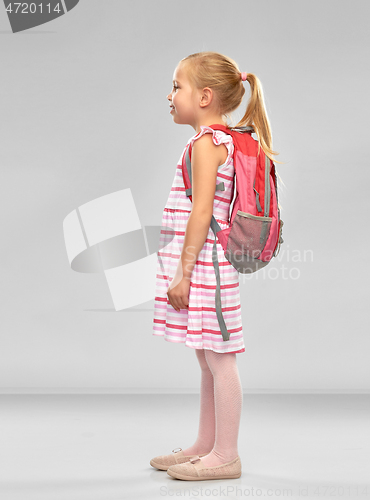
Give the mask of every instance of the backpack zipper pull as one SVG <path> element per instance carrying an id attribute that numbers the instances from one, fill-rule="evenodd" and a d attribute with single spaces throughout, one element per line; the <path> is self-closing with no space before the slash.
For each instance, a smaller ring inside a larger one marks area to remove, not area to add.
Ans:
<path id="1" fill-rule="evenodd" d="M 262 212 L 262 208 L 260 204 L 259 198 L 259 194 L 255 188 L 253 187 L 254 190 L 256 194 L 256 204 L 258 212 Z"/>

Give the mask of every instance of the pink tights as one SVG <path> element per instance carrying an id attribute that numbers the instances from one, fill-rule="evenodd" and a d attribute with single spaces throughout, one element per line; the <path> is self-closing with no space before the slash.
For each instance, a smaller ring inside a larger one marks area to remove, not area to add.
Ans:
<path id="1" fill-rule="evenodd" d="M 196 353 L 201 369 L 200 408 L 200 415 L 198 437 L 192 446 L 183 450 L 185 455 L 197 455 L 210 452 L 201 459 L 205 466 L 210 467 L 219 465 L 229 462 L 238 456 L 237 444 L 243 398 L 242 389 L 236 359 L 236 353 L 217 353 L 211 350 L 196 349 Z"/>

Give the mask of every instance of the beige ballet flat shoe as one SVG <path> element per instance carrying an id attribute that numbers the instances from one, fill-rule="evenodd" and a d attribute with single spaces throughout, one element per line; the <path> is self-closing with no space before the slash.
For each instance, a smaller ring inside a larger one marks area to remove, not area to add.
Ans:
<path id="1" fill-rule="evenodd" d="M 209 467 L 205 467 L 199 456 L 191 458 L 187 463 L 173 465 L 168 468 L 167 474 L 177 479 L 186 480 L 201 480 L 224 479 L 240 478 L 241 474 L 241 461 L 239 456 L 228 463 L 217 466 Z"/>
<path id="2" fill-rule="evenodd" d="M 184 463 L 190 460 L 192 457 L 197 456 L 201 457 L 206 455 L 210 453 L 210 452 L 205 453 L 200 455 L 195 455 L 185 456 L 181 448 L 174 448 L 173 453 L 168 455 L 164 455 L 158 456 L 150 460 L 150 465 L 155 468 L 166 471 L 170 466 Z M 176 452 L 175 450 L 180 450 Z"/>

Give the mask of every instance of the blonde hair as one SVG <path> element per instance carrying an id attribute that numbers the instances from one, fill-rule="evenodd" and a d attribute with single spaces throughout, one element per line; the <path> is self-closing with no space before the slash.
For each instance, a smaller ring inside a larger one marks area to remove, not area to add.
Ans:
<path id="1" fill-rule="evenodd" d="M 219 110 L 222 115 L 226 115 L 238 108 L 242 101 L 245 92 L 245 88 L 241 77 L 241 73 L 236 62 L 230 58 L 220 53 L 207 51 L 192 54 L 180 60 L 190 66 L 189 67 L 188 77 L 194 86 L 199 89 L 208 87 L 214 90 Z M 257 76 L 252 73 L 247 73 L 247 80 L 250 84 L 251 92 L 250 98 L 244 115 L 241 120 L 237 123 L 236 127 L 247 126 L 251 126 L 256 134 L 259 145 L 268 157 L 275 161 L 271 156 L 279 154 L 272 150 L 272 138 L 271 129 L 264 102 L 262 86 L 260 81 Z"/>

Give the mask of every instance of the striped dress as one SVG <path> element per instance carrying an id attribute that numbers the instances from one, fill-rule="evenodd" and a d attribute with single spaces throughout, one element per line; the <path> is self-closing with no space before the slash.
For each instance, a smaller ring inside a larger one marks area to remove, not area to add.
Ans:
<path id="1" fill-rule="evenodd" d="M 175 274 L 182 250 L 187 223 L 192 207 L 192 201 L 186 196 L 182 173 L 182 158 L 185 148 L 176 169 L 170 193 L 163 212 L 160 245 L 158 254 L 153 325 L 153 335 L 164 337 L 166 341 L 182 343 L 191 348 L 212 350 L 219 353 L 231 352 L 240 353 L 245 352 L 243 339 L 239 285 L 239 273 L 225 258 L 223 249 L 217 238 L 217 246 L 220 274 L 222 311 L 227 329 L 230 333 L 230 340 L 223 341 L 216 313 L 215 300 L 216 278 L 212 260 L 212 251 L 215 235 L 210 227 L 204 245 L 199 254 L 191 275 L 188 309 L 174 310 L 167 297 L 167 290 Z M 216 145 L 225 144 L 228 151 L 226 162 L 218 167 L 217 184 L 224 181 L 225 191 L 215 191 L 213 214 L 222 229 L 229 227 L 230 203 L 233 197 L 233 178 L 234 174 L 232 137 L 222 131 L 217 131 L 202 125 L 201 131 L 190 139 L 187 144 L 192 143 L 206 133 L 213 133 L 213 141 Z M 174 237 L 166 246 L 166 236 L 169 227 L 176 233 Z"/>

